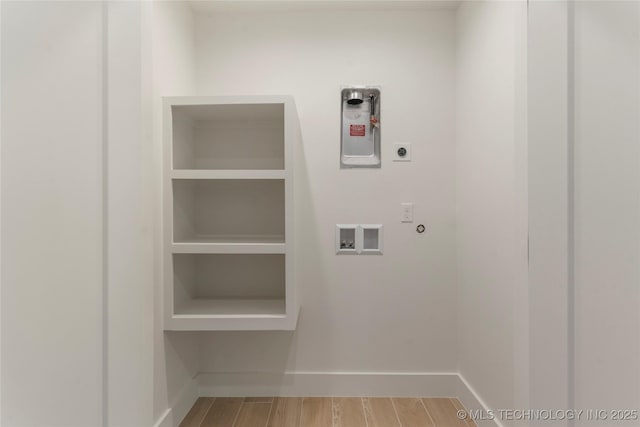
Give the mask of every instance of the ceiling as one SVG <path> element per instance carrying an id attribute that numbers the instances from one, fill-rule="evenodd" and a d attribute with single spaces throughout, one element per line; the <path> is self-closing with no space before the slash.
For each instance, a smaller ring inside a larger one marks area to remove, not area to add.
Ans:
<path id="1" fill-rule="evenodd" d="M 455 9 L 459 6 L 461 0 L 342 0 L 224 0 L 187 0 L 195 12 L 250 11 L 267 10 L 271 11 L 308 10 L 413 10 L 417 9 L 424 10 Z"/>

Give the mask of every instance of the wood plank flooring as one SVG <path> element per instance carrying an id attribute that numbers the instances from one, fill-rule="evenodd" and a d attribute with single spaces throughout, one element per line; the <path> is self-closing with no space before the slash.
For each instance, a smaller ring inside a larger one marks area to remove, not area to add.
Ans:
<path id="1" fill-rule="evenodd" d="M 477 427 L 473 421 L 457 419 L 457 411 L 465 408 L 456 398 L 395 398 L 341 397 L 256 397 L 234 398 L 213 398 L 201 397 L 195 403 L 179 427 Z"/>

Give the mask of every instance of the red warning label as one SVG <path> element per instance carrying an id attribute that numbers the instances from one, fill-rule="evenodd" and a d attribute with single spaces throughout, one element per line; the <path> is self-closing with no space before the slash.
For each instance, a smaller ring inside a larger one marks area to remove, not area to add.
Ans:
<path id="1" fill-rule="evenodd" d="M 350 136 L 365 136 L 365 125 L 357 125 L 351 124 L 350 127 Z"/>

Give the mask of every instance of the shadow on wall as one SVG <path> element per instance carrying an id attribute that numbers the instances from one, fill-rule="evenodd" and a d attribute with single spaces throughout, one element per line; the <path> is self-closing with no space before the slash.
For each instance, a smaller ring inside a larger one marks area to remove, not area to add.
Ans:
<path id="1" fill-rule="evenodd" d="M 198 343 L 198 333 L 190 332 L 176 332 L 164 331 L 164 347 L 166 384 L 169 408 L 174 408 L 171 414 L 175 417 L 180 417 L 183 415 L 180 410 L 175 409 L 180 406 L 180 402 L 190 401 L 197 389 L 195 379 L 198 373 L 199 362 Z M 177 425 L 183 420 L 179 419 L 173 419 L 173 425 Z"/>
<path id="2" fill-rule="evenodd" d="M 276 391 L 286 387 L 284 374 L 290 367 L 296 365 L 297 331 L 248 331 L 244 332 L 201 332 L 201 371 L 197 377 L 201 395 L 245 396 L 249 393 L 256 396 L 277 394 Z M 249 374 L 241 376 L 237 374 Z M 217 367 L 222 366 L 222 370 Z"/>

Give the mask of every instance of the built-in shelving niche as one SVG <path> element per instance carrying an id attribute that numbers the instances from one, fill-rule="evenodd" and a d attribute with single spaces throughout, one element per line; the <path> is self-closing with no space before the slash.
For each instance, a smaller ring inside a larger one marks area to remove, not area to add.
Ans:
<path id="1" fill-rule="evenodd" d="M 285 316 L 285 255 L 281 254 L 173 254 L 174 283 L 174 315 L 202 315 L 222 317 L 237 316 Z"/>
<path id="2" fill-rule="evenodd" d="M 285 197 L 284 180 L 227 179 L 209 180 L 188 180 L 173 180 L 173 218 L 174 242 L 179 243 L 199 242 L 204 243 L 285 243 Z"/>
<path id="3" fill-rule="evenodd" d="M 173 128 L 173 145 L 172 149 L 174 169 L 253 170 L 284 170 L 284 103 L 269 104 L 188 105 L 172 106 Z"/>
<path id="4" fill-rule="evenodd" d="M 293 98 L 286 96 L 258 96 L 254 97 L 168 97 L 164 103 L 165 141 L 163 176 L 164 218 L 164 294 L 165 330 L 291 330 L 296 328 L 299 308 L 295 294 L 293 263 L 293 150 L 300 137 Z"/>

